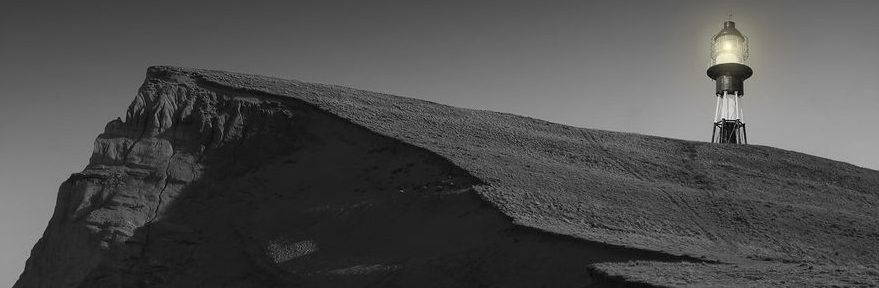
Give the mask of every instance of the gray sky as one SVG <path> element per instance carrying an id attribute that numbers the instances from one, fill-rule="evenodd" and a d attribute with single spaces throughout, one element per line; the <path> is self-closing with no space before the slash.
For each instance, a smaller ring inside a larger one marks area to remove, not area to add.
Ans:
<path id="1" fill-rule="evenodd" d="M 217 69 L 336 84 L 424 99 L 455 106 L 508 112 L 571 125 L 702 141 L 709 140 L 714 108 L 713 84 L 706 76 L 709 40 L 731 11 L 739 29 L 750 38 L 754 77 L 746 82 L 744 112 L 751 143 L 808 153 L 879 170 L 879 131 L 872 118 L 879 107 L 879 40 L 877 36 L 879 1 L 524 1 L 247 1 L 248 5 L 221 1 L 177 3 L 183 1 L 85 1 L 9 1 L 0 10 L 0 217 L 0 286 L 11 286 L 23 268 L 26 257 L 50 219 L 59 183 L 86 166 L 95 138 L 109 120 L 122 116 L 151 64 Z"/>

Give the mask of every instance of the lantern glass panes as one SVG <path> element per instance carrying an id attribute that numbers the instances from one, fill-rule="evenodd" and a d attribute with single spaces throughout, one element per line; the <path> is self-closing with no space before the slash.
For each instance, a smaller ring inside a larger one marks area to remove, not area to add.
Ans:
<path id="1" fill-rule="evenodd" d="M 727 34 L 725 35 L 719 35 L 715 37 L 712 43 L 711 56 L 711 66 L 719 64 L 732 63 L 744 64 L 748 57 L 748 46 L 747 39 L 735 34 Z"/>

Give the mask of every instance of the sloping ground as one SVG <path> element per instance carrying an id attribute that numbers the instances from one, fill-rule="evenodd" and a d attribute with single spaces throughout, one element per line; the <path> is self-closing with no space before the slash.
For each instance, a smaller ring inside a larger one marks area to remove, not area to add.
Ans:
<path id="1" fill-rule="evenodd" d="M 573 127 L 507 114 L 450 107 L 425 101 L 340 87 L 225 72 L 154 66 L 124 120 L 112 121 L 98 140 L 89 167 L 63 184 L 55 213 L 16 287 L 151 287 L 426 286 L 555 287 L 664 285 L 677 286 L 876 285 L 879 259 L 879 172 L 843 163 L 774 148 L 751 145 L 719 145 Z M 806 264 L 822 273 L 798 272 Z"/>
<path id="2" fill-rule="evenodd" d="M 549 231 L 615 244 L 720 259 L 731 257 L 766 260 L 847 262 L 860 263 L 879 261 L 879 249 L 870 248 L 879 240 L 879 208 L 879 172 L 805 154 L 756 145 L 718 145 L 633 134 L 576 128 L 509 114 L 456 108 L 423 101 L 341 87 L 221 72 L 207 72 L 164 67 L 154 69 L 168 73 L 179 73 L 224 86 L 297 98 L 377 132 L 435 152 L 490 184 L 481 192 L 483 196 L 521 224 Z"/>
<path id="3" fill-rule="evenodd" d="M 836 265 L 827 265 L 807 263 L 751 262 L 745 264 L 715 264 L 701 263 L 641 261 L 622 262 L 611 262 L 596 264 L 601 275 L 594 275 L 595 278 L 606 279 L 610 282 L 625 283 L 650 283 L 657 285 L 676 287 L 727 287 L 731 288 L 744 287 L 874 287 L 879 286 L 879 265 L 855 265 L 843 267 Z"/>

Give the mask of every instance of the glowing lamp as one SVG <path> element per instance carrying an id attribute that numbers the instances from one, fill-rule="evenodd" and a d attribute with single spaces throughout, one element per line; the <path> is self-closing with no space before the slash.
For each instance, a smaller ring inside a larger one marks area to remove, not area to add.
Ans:
<path id="1" fill-rule="evenodd" d="M 724 22 L 724 28 L 712 39 L 711 60 L 711 65 L 730 63 L 735 63 L 744 64 L 748 56 L 748 44 L 747 40 L 735 27 L 735 23 L 731 21 Z"/>

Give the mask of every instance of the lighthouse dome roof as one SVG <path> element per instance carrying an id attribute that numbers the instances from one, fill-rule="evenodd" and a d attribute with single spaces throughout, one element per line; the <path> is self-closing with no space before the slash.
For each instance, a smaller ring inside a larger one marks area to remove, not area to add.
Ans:
<path id="1" fill-rule="evenodd" d="M 724 26 L 720 31 L 714 38 L 715 39 L 720 38 L 718 37 L 729 35 L 733 35 L 738 36 L 744 38 L 740 31 L 735 28 L 735 22 L 731 21 L 724 21 Z"/>

